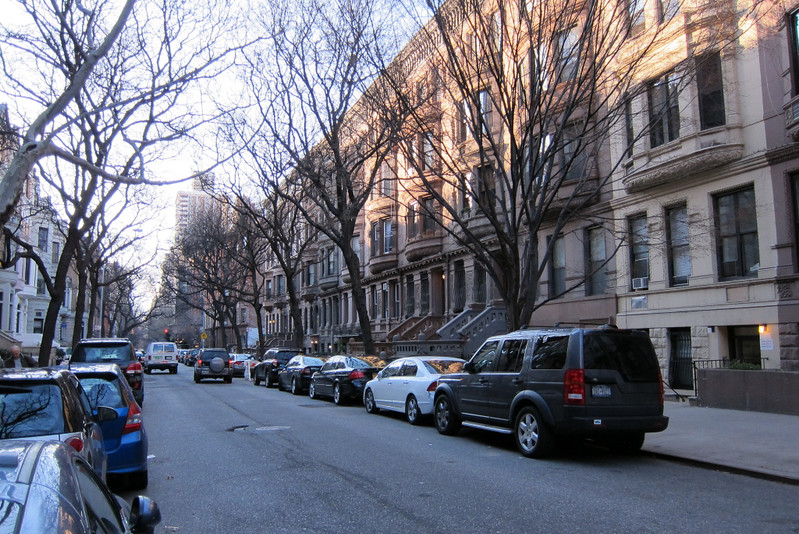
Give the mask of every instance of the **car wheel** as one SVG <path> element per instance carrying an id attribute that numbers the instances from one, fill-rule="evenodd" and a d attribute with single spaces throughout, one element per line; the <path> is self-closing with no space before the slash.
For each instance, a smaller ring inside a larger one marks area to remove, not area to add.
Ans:
<path id="1" fill-rule="evenodd" d="M 231 384 L 233 380 L 233 377 L 231 376 L 228 376 L 224 377 L 224 382 L 228 384 Z"/>
<path id="2" fill-rule="evenodd" d="M 379 412 L 379 408 L 377 408 L 374 398 L 373 393 L 371 389 L 367 389 L 364 398 L 364 403 L 367 413 L 374 414 Z"/>
<path id="3" fill-rule="evenodd" d="M 151 372 L 151 370 L 149 368 L 145 367 L 144 369 L 144 373 L 149 375 Z"/>
<path id="4" fill-rule="evenodd" d="M 336 405 L 342 405 L 344 402 L 344 398 L 342 397 L 340 385 L 341 384 L 337 383 L 334 385 L 333 396 L 333 400 Z"/>
<path id="5" fill-rule="evenodd" d="M 301 391 L 299 385 L 298 386 L 296 377 L 293 377 L 291 383 L 291 393 L 295 395 L 300 395 Z"/>
<path id="6" fill-rule="evenodd" d="M 546 425 L 543 421 L 538 411 L 532 407 L 528 406 L 522 408 L 515 419 L 514 434 L 518 450 L 526 457 L 533 458 L 542 458 L 551 454 L 555 440 L 550 429 Z"/>
<path id="7" fill-rule="evenodd" d="M 434 420 L 437 431 L 442 434 L 447 435 L 454 435 L 460 430 L 461 423 L 454 414 L 451 404 L 451 400 L 446 394 L 442 394 L 436 399 L 434 409 Z"/>
<path id="8" fill-rule="evenodd" d="M 279 376 L 276 381 L 277 386 L 279 391 L 285 391 L 285 388 Z"/>
<path id="9" fill-rule="evenodd" d="M 405 412 L 408 422 L 413 425 L 419 425 L 422 419 L 422 415 L 419 409 L 418 402 L 414 395 L 410 395 L 406 401 Z"/>
<path id="10" fill-rule="evenodd" d="M 137 472 L 131 473 L 128 476 L 128 488 L 136 490 L 141 490 L 147 488 L 148 484 L 148 472 L 145 468 L 145 470 Z"/>
<path id="11" fill-rule="evenodd" d="M 196 383 L 200 383 L 201 379 L 200 376 L 195 374 L 194 377 L 194 382 Z"/>
<path id="12" fill-rule="evenodd" d="M 624 454 L 634 454 L 640 450 L 645 440 L 645 433 L 641 432 L 629 432 L 613 438 L 607 440 L 607 445 L 612 451 Z"/>
<path id="13" fill-rule="evenodd" d="M 178 370 L 176 365 L 175 367 L 169 369 L 170 374 L 177 374 Z"/>
<path id="14" fill-rule="evenodd" d="M 253 384 L 256 386 L 260 385 L 261 381 L 258 376 L 257 373 L 253 373 Z"/>
<path id="15" fill-rule="evenodd" d="M 309 386 L 309 396 L 311 399 L 315 399 L 316 397 L 315 386 L 313 381 L 312 380 Z"/>

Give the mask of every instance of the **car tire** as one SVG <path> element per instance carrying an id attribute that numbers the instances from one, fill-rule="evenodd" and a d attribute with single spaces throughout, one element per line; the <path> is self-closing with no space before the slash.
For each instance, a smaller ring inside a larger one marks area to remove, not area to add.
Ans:
<path id="1" fill-rule="evenodd" d="M 406 401 L 405 410 L 406 417 L 408 421 L 412 425 L 417 425 L 421 424 L 422 420 L 422 415 L 419 408 L 417 399 L 411 394 Z"/>
<path id="2" fill-rule="evenodd" d="M 220 357 L 213 357 L 209 363 L 209 368 L 213 373 L 217 374 L 222 372 L 225 368 L 225 360 Z"/>
<path id="3" fill-rule="evenodd" d="M 333 391 L 333 400 L 336 405 L 342 405 L 346 402 L 341 392 L 340 383 L 335 383 Z"/>
<path id="4" fill-rule="evenodd" d="M 228 376 L 224 377 L 224 382 L 228 384 L 232 384 L 233 380 L 233 377 L 231 376 Z"/>
<path id="5" fill-rule="evenodd" d="M 144 368 L 144 373 L 149 375 L 150 373 L 151 375 L 151 370 L 147 367 Z"/>
<path id="6" fill-rule="evenodd" d="M 259 386 L 261 382 L 256 372 L 253 371 L 253 382 L 254 386 Z"/>
<path id="7" fill-rule="evenodd" d="M 442 434 L 447 435 L 455 435 L 460 429 L 461 423 L 453 411 L 451 399 L 445 394 L 441 394 L 436 398 L 434 408 L 434 420 L 437 431 Z"/>
<path id="8" fill-rule="evenodd" d="M 523 456 L 530 458 L 543 458 L 551 454 L 555 443 L 555 439 L 549 427 L 545 424 L 537 410 L 531 406 L 526 406 L 521 409 L 515 418 L 514 431 L 514 435 L 517 447 Z"/>
<path id="9" fill-rule="evenodd" d="M 200 376 L 195 374 L 194 377 L 194 382 L 196 383 L 200 383 L 201 381 L 201 380 Z"/>
<path id="10" fill-rule="evenodd" d="M 277 387 L 279 391 L 285 391 L 286 389 L 281 381 L 279 377 L 278 377 L 276 381 Z"/>
<path id="11" fill-rule="evenodd" d="M 297 378 L 293 377 L 291 381 L 291 388 L 290 390 L 293 395 L 299 395 L 301 394 L 301 390 L 298 384 L 297 383 Z"/>
<path id="12" fill-rule="evenodd" d="M 373 393 L 371 389 L 367 389 L 364 396 L 364 403 L 367 413 L 374 414 L 378 413 L 379 409 L 376 405 Z"/>
<path id="13" fill-rule="evenodd" d="M 178 371 L 177 366 L 176 366 L 169 369 L 170 374 L 177 374 Z"/>
<path id="14" fill-rule="evenodd" d="M 146 469 L 141 471 L 128 474 L 128 485 L 129 489 L 138 490 L 142 490 L 147 488 L 148 484 L 148 472 Z"/>
<path id="15" fill-rule="evenodd" d="M 312 380 L 309 386 L 309 396 L 311 399 L 315 399 L 317 397 L 315 389 L 315 386 L 313 381 Z"/>
<path id="16" fill-rule="evenodd" d="M 639 452 L 645 440 L 645 432 L 630 432 L 607 440 L 607 447 L 614 452 L 625 454 L 634 454 Z"/>

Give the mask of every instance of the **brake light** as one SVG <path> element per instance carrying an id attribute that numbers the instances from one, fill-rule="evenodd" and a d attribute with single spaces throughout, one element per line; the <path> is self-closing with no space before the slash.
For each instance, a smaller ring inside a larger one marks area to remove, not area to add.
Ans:
<path id="1" fill-rule="evenodd" d="M 137 362 L 135 362 L 130 364 L 126 370 L 126 374 L 142 374 L 142 367 L 141 363 Z"/>
<path id="2" fill-rule="evenodd" d="M 664 402 L 664 386 L 662 376 L 660 369 L 658 369 L 659 389 L 659 401 L 661 406 L 663 406 Z"/>
<path id="3" fill-rule="evenodd" d="M 303 375 L 311 375 L 311 369 L 309 368 L 304 368 L 301 373 Z"/>
<path id="4" fill-rule="evenodd" d="M 351 380 L 360 379 L 364 379 L 365 375 L 363 371 L 361 370 L 354 370 L 349 373 L 348 378 Z"/>
<path id="5" fill-rule="evenodd" d="M 584 369 L 570 369 L 566 371 L 564 379 L 564 404 L 569 405 L 585 405 L 585 386 Z"/>
<path id="6" fill-rule="evenodd" d="M 78 436 L 73 436 L 65 440 L 65 443 L 70 446 L 78 452 L 81 452 L 83 448 L 83 439 Z"/>
<path id="7" fill-rule="evenodd" d="M 128 414 L 122 432 L 123 435 L 129 433 L 141 430 L 142 426 L 142 419 L 141 410 L 139 406 L 136 402 L 132 402 L 128 408 Z"/>
<path id="8" fill-rule="evenodd" d="M 197 360 L 197 364 L 201 367 L 202 367 L 203 363 L 202 359 L 201 358 Z"/>
<path id="9" fill-rule="evenodd" d="M 272 366 L 277 367 L 279 365 L 279 361 L 277 359 L 273 359 L 271 363 Z"/>
<path id="10" fill-rule="evenodd" d="M 437 380 L 435 381 L 434 381 L 428 386 L 427 391 L 429 392 L 433 392 L 436 390 L 438 382 L 438 380 Z"/>

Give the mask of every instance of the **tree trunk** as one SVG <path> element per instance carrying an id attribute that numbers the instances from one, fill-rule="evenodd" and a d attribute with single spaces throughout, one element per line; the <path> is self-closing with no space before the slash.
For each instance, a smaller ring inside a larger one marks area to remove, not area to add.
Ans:
<path id="1" fill-rule="evenodd" d="M 358 318 L 361 331 L 361 336 L 364 346 L 365 353 L 370 355 L 374 353 L 374 348 L 371 330 L 370 320 L 368 312 L 365 293 L 362 284 L 360 273 L 360 263 L 357 256 L 350 246 L 347 249 L 342 251 L 344 256 L 345 262 L 350 274 L 353 300 L 358 314 Z"/>

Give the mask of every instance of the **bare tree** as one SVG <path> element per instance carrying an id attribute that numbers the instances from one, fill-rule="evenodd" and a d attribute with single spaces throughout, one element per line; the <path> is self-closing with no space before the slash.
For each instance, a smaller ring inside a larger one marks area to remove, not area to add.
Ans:
<path id="1" fill-rule="evenodd" d="M 652 91 L 651 81 L 668 69 L 681 74 L 670 91 L 683 90 L 703 52 L 734 44 L 737 33 L 715 32 L 714 17 L 738 17 L 727 3 L 692 5 L 685 14 L 678 0 L 659 2 L 661 25 L 643 28 L 643 3 L 590 0 L 586 2 L 498 2 L 478 0 L 427 1 L 423 23 L 406 51 L 384 75 L 407 110 L 406 134 L 399 145 L 412 172 L 405 184 L 406 203 L 437 222 L 488 273 L 507 308 L 509 330 L 528 324 L 535 309 L 579 286 L 606 264 L 594 266 L 577 283 L 543 294 L 539 291 L 559 235 L 579 223 L 612 229 L 610 204 L 612 181 L 637 140 L 653 135 L 653 125 L 630 132 L 630 98 Z M 653 64 L 653 59 L 687 31 L 694 31 L 693 55 L 669 57 L 668 63 Z M 668 121 L 670 100 L 655 103 L 654 122 Z M 626 147 L 612 146 L 611 139 L 625 138 Z M 688 16 L 698 25 L 685 30 Z M 554 237 L 541 243 L 545 233 Z"/>
<path id="2" fill-rule="evenodd" d="M 372 352 L 373 346 L 365 295 L 360 275 L 360 261 L 352 240 L 358 237 L 357 220 L 373 188 L 381 162 L 391 148 L 399 123 L 393 113 L 398 109 L 390 101 L 394 94 L 378 85 L 370 87 L 396 43 L 389 21 L 380 22 L 380 9 L 387 8 L 376 3 L 353 0 L 331 4 L 307 0 L 302 2 L 275 2 L 262 23 L 269 36 L 269 46 L 262 56 L 251 56 L 249 86 L 260 103 L 260 136 L 253 143 L 255 163 L 266 182 L 265 195 L 278 195 L 302 214 L 307 222 L 338 247 L 350 275 L 353 300 L 356 306 L 365 351 Z M 273 165 L 260 156 L 272 154 L 267 147 L 274 144 L 279 148 L 285 171 L 278 175 L 272 174 Z M 293 196 L 297 190 L 305 191 L 301 199 Z"/>

